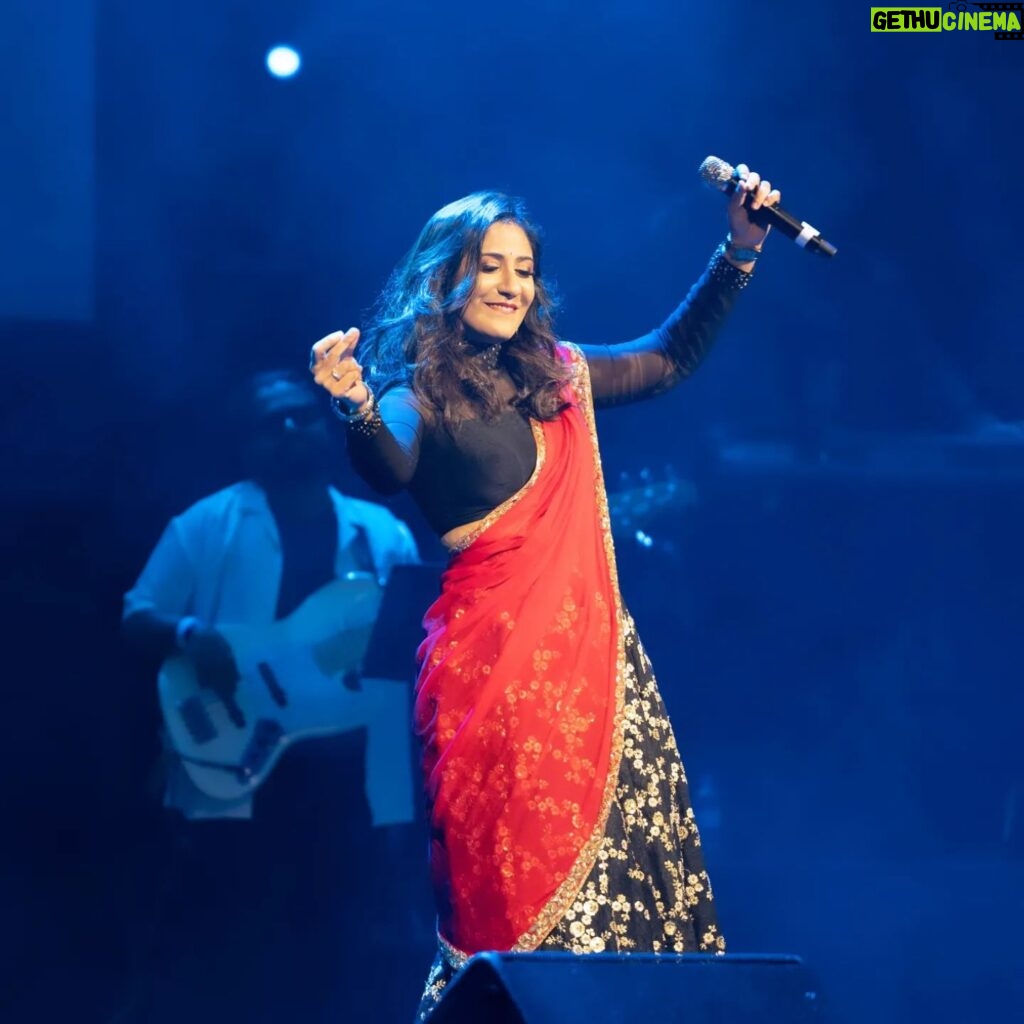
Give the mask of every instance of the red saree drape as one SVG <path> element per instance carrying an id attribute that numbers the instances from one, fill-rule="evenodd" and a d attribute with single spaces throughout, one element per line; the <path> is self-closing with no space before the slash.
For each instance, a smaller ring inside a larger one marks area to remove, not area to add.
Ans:
<path id="1" fill-rule="evenodd" d="M 431 819 L 431 873 L 438 895 L 440 936 L 459 952 L 536 949 L 565 911 L 593 865 L 605 827 L 621 757 L 623 668 L 621 617 L 607 509 L 584 359 L 575 355 L 576 385 L 567 391 L 572 403 L 556 420 L 532 424 L 538 447 L 537 467 L 529 483 L 488 517 L 469 545 L 453 557 L 442 578 L 441 596 L 427 612 L 415 709 L 416 728 L 423 742 L 424 768 Z"/>

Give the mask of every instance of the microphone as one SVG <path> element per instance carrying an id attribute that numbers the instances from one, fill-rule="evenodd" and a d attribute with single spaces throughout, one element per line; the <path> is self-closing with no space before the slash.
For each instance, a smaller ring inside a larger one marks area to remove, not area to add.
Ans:
<path id="1" fill-rule="evenodd" d="M 818 229 L 792 215 L 776 204 L 748 211 L 751 220 L 762 227 L 773 226 L 806 250 L 828 257 L 836 255 L 837 249 L 822 237 Z M 730 195 L 734 193 L 740 179 L 736 169 L 718 157 L 708 156 L 700 166 L 699 173 L 702 180 L 710 188 Z"/>

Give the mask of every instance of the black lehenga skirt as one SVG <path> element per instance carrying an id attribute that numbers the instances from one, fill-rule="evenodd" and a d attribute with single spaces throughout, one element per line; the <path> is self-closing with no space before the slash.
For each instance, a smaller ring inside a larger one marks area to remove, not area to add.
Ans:
<path id="1" fill-rule="evenodd" d="M 570 907 L 539 948 L 581 954 L 607 952 L 679 953 L 690 952 L 716 953 L 725 951 L 690 799 L 687 781 L 666 711 L 650 663 L 631 620 L 627 616 L 624 745 L 615 800 L 609 814 L 605 836 L 593 868 Z M 416 1019 L 422 1022 L 431 1015 L 445 988 L 463 964 L 442 947 L 431 968 Z"/>

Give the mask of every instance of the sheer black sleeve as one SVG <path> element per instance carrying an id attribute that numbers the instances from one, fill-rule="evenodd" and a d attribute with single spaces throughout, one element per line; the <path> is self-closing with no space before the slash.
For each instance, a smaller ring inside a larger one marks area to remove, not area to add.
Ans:
<path id="1" fill-rule="evenodd" d="M 371 435 L 352 427 L 346 431 L 348 454 L 353 467 L 373 489 L 382 494 L 393 494 L 408 486 L 414 476 L 419 459 L 424 423 L 420 408 L 410 388 L 397 387 L 390 390 L 379 400 L 378 411 L 382 421 Z"/>
<path id="2" fill-rule="evenodd" d="M 606 406 L 624 403 L 661 394 L 692 373 L 704 359 L 741 290 L 746 286 L 752 275 L 739 270 L 726 260 L 722 244 L 715 252 L 703 274 L 691 288 L 685 299 L 660 327 L 634 340 L 603 346 L 584 345 L 579 346 L 588 363 L 595 406 Z"/>

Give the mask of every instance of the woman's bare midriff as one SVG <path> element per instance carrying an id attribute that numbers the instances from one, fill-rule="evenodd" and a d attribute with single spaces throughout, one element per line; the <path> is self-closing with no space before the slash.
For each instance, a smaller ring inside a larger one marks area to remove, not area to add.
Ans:
<path id="1" fill-rule="evenodd" d="M 440 538 L 443 545 L 450 550 L 457 548 L 463 540 L 480 527 L 485 520 L 482 518 L 476 521 L 456 527 L 446 533 Z"/>

